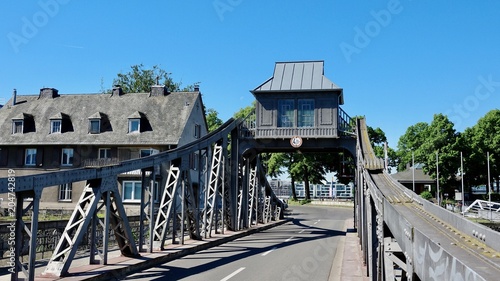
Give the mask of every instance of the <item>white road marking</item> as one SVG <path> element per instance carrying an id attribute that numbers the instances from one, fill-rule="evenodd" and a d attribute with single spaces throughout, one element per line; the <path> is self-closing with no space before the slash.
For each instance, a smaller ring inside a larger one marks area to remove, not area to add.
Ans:
<path id="1" fill-rule="evenodd" d="M 233 277 L 245 269 L 245 267 L 242 267 L 240 268 L 229 275 L 222 279 L 220 280 L 222 281 L 226 281 Z"/>
<path id="2" fill-rule="evenodd" d="M 266 256 L 267 255 L 273 251 L 277 249 L 277 247 L 273 247 L 272 249 L 262 254 L 262 256 Z"/>
<path id="3" fill-rule="evenodd" d="M 293 236 L 291 237 L 284 241 L 287 242 L 288 242 L 294 238 Z"/>

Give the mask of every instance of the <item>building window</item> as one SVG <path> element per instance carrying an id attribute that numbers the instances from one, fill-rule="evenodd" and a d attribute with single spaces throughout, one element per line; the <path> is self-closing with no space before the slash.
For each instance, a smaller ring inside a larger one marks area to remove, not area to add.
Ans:
<path id="1" fill-rule="evenodd" d="M 94 119 L 89 121 L 89 133 L 93 134 L 97 134 L 100 133 L 100 120 L 98 119 Z"/>
<path id="2" fill-rule="evenodd" d="M 98 157 L 100 159 L 104 159 L 111 158 L 111 149 L 109 148 L 99 148 Z"/>
<path id="3" fill-rule="evenodd" d="M 141 149 L 140 152 L 140 157 L 143 158 L 141 157 L 146 157 L 151 155 L 158 154 L 159 152 L 159 150 L 154 149 L 150 148 L 148 149 Z"/>
<path id="4" fill-rule="evenodd" d="M 23 133 L 24 121 L 22 120 L 14 120 L 12 123 L 12 134 L 21 134 Z"/>
<path id="5" fill-rule="evenodd" d="M 36 164 L 36 158 L 37 150 L 33 148 L 29 148 L 25 150 L 25 165 L 28 166 L 35 166 Z"/>
<path id="6" fill-rule="evenodd" d="M 73 152 L 74 152 L 72 148 L 63 148 L 62 151 L 61 165 L 64 166 L 72 166 L 73 164 Z"/>
<path id="7" fill-rule="evenodd" d="M 142 189 L 142 185 L 141 181 L 123 181 L 122 189 L 123 199 L 124 202 L 140 202 Z"/>
<path id="8" fill-rule="evenodd" d="M 288 99 L 284 100 L 279 100 L 278 103 L 278 127 L 294 127 L 295 122 L 294 121 L 294 100 Z"/>
<path id="9" fill-rule="evenodd" d="M 61 125 L 62 121 L 60 120 L 51 120 L 51 133 L 61 133 Z"/>
<path id="10" fill-rule="evenodd" d="M 197 124 L 195 124 L 194 131 L 194 137 L 197 138 L 197 139 L 201 137 L 201 125 Z"/>
<path id="11" fill-rule="evenodd" d="M 140 132 L 140 119 L 129 119 L 129 133 Z"/>
<path id="12" fill-rule="evenodd" d="M 314 127 L 314 100 L 312 99 L 299 99 L 298 102 L 298 127 Z"/>
<path id="13" fill-rule="evenodd" d="M 58 200 L 61 201 L 71 201 L 72 199 L 72 183 L 67 183 L 59 186 L 59 196 Z"/>
<path id="14" fill-rule="evenodd" d="M 198 158 L 199 155 L 196 153 L 191 153 L 189 156 L 189 165 L 190 169 L 195 170 L 197 170 L 198 164 L 199 163 Z"/>

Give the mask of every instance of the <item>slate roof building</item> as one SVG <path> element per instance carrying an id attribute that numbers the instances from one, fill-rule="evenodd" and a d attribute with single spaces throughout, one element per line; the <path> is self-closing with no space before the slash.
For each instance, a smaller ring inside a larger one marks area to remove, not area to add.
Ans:
<path id="1" fill-rule="evenodd" d="M 181 146 L 207 134 L 207 127 L 201 95 L 200 91 L 188 92 L 168 92 L 165 86 L 153 86 L 150 93 L 124 93 L 120 87 L 113 88 L 113 94 L 59 94 L 58 90 L 53 88 L 43 88 L 38 95 L 14 95 L 0 110 L 0 177 L 6 177 L 8 169 L 15 169 L 16 176 L 66 169 L 113 164 L 120 161 L 142 157 Z M 83 190 L 83 183 L 74 183 L 63 186 L 46 188 L 42 195 L 41 208 L 49 208 L 65 206 L 71 209 Z M 124 203 L 136 204 L 140 202 L 140 173 L 130 172 L 119 177 L 119 185 Z M 158 178 L 158 184 L 165 180 L 166 169 L 162 168 Z"/>
<path id="2" fill-rule="evenodd" d="M 425 174 L 423 170 L 423 164 L 414 164 L 414 174 L 413 171 L 413 167 L 409 167 L 405 170 L 391 175 L 392 177 L 407 188 L 413 191 L 413 182 L 415 182 L 415 193 L 419 194 L 424 191 L 428 191 L 435 190 L 436 186 L 436 181 L 432 179 L 429 175 Z"/>

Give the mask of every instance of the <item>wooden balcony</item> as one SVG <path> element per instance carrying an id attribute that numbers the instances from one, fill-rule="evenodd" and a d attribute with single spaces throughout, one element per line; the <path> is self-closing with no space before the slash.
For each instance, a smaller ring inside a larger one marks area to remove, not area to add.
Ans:
<path id="1" fill-rule="evenodd" d="M 322 128 L 314 127 L 302 127 L 300 128 L 281 128 L 259 129 L 256 128 L 249 130 L 249 132 L 253 138 L 290 138 L 294 136 L 299 136 L 303 138 L 334 138 L 338 137 L 337 127 L 320 127 Z"/>
<path id="2" fill-rule="evenodd" d="M 352 135 L 354 131 L 352 125 L 352 121 L 349 115 L 339 108 L 337 121 L 338 123 L 331 126 L 303 127 L 257 127 L 255 121 L 256 119 L 255 112 L 245 118 L 241 130 L 241 138 L 270 139 L 284 139 L 299 136 L 303 138 L 338 138 L 344 135 Z"/>

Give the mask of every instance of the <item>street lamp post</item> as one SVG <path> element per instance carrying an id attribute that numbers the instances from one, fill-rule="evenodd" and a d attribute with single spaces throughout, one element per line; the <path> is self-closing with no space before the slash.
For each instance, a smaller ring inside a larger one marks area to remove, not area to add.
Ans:
<path id="1" fill-rule="evenodd" d="M 415 172 L 414 157 L 414 153 L 412 150 L 412 182 L 413 192 L 415 192 Z"/>
<path id="2" fill-rule="evenodd" d="M 463 164 L 463 157 L 462 152 L 460 152 L 461 166 L 460 171 L 461 169 L 461 179 L 462 197 L 462 202 L 461 211 L 465 217 L 465 213 L 463 212 L 464 208 L 465 199 L 464 192 L 464 181 Z"/>
<path id="3" fill-rule="evenodd" d="M 436 164 L 437 180 L 436 178 L 437 182 L 437 192 L 436 190 L 437 196 L 437 201 L 439 207 L 440 205 L 440 201 L 439 184 L 439 166 L 438 162 L 439 158 L 438 156 L 438 152 L 436 150 Z"/>
<path id="4" fill-rule="evenodd" d="M 489 152 L 487 152 L 487 165 L 488 179 L 487 184 L 488 182 L 488 193 L 489 203 L 488 203 L 490 211 L 490 222 L 492 218 L 492 211 L 491 196 L 491 192 L 490 175 L 490 167 Z"/>

